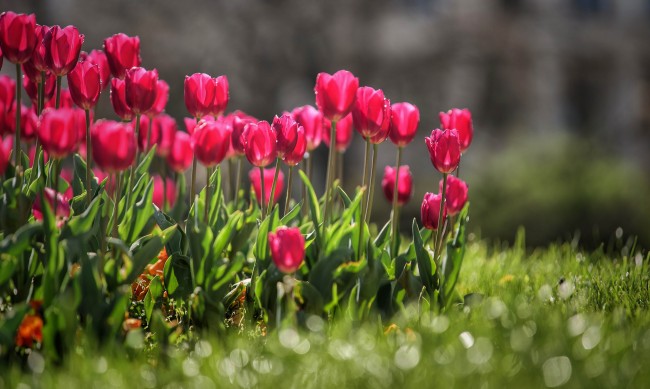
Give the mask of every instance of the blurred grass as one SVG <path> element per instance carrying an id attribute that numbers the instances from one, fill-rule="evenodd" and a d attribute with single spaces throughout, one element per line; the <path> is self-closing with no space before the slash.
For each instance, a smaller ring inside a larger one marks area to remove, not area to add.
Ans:
<path id="1" fill-rule="evenodd" d="M 167 349 L 153 348 L 141 331 L 130 332 L 125 348 L 114 346 L 99 350 L 81 333 L 68 360 L 61 366 L 49 365 L 37 351 L 24 360 L 21 368 L 15 365 L 0 376 L 0 387 L 145 387 L 288 387 L 293 388 L 366 387 L 639 387 L 647 385 L 650 375 L 644 364 L 650 357 L 650 287 L 649 256 L 636 255 L 632 258 L 605 254 L 601 249 L 587 254 L 570 244 L 552 245 L 545 249 L 526 250 L 524 234 L 520 231 L 513 246 L 491 246 L 480 240 L 470 243 L 458 288 L 467 301 L 444 314 L 421 313 L 412 305 L 389 323 L 350 324 L 348 320 L 334 319 L 330 324 L 317 317 L 310 318 L 304 330 L 286 328 L 261 338 L 248 333 L 216 338 L 208 333 L 190 337 Z"/>

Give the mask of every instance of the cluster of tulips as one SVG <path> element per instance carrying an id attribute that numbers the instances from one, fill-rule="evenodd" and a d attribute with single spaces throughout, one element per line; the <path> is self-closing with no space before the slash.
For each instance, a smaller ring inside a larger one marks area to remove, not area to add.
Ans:
<path id="1" fill-rule="evenodd" d="M 139 38 L 119 33 L 104 40 L 103 50 L 81 51 L 84 37 L 74 26 L 61 27 L 37 25 L 33 15 L 4 12 L 0 17 L 0 46 L 3 58 L 16 65 L 16 79 L 0 75 L 0 174 L 4 175 L 13 153 L 14 185 L 19 186 L 25 169 L 22 148 L 26 146 L 29 163 L 35 165 L 40 155 L 51 160 L 47 184 L 39 195 L 48 200 L 61 227 L 70 216 L 72 195 L 60 189 L 59 175 L 71 182 L 74 174 L 62 168 L 67 158 L 77 153 L 86 161 L 86 177 L 77 177 L 85 183 L 87 205 L 92 201 L 94 188 L 106 178 L 106 189 L 114 196 L 113 220 L 117 220 L 120 196 L 131 197 L 136 179 L 134 170 L 143 156 L 155 146 L 155 153 L 163 162 L 158 176 L 153 179 L 153 201 L 163 212 L 182 199 L 175 181 L 191 167 L 190 208 L 198 198 L 196 184 L 199 161 L 206 169 L 208 183 L 219 165 L 228 160 L 233 204 L 247 206 L 245 192 L 240 190 L 243 157 L 253 166 L 248 175 L 261 213 L 261 221 L 267 219 L 286 188 L 281 163 L 289 167 L 283 215 L 291 209 L 291 190 L 295 167 L 302 164 L 309 175 L 311 170 L 309 154 L 323 142 L 329 146 L 322 220 L 313 228 L 325 230 L 331 222 L 337 205 L 337 170 L 342 169 L 340 156 L 347 150 L 355 129 L 366 142 L 361 192 L 360 219 L 355 223 L 358 230 L 357 258 L 361 258 L 368 238 L 364 225 L 369 220 L 373 199 L 377 146 L 389 138 L 397 148 L 396 166 L 386 166 L 381 184 L 387 200 L 392 203 L 391 252 L 395 258 L 399 251 L 399 207 L 407 203 L 411 197 L 413 181 L 409 166 L 401 163 L 403 149 L 415 138 L 421 115 L 416 106 L 407 102 L 391 103 L 382 90 L 359 85 L 359 80 L 349 71 L 317 74 L 315 87 L 316 107 L 305 105 L 274 117 L 272 121 L 259 120 L 241 111 L 226 113 L 229 101 L 228 77 L 196 73 L 184 78 L 184 101 L 190 117 L 184 119 L 184 132 L 165 111 L 170 86 L 158 77 L 157 71 L 141 67 Z M 468 110 L 453 109 L 440 115 L 441 126 L 424 139 L 433 165 L 442 175 L 438 194 L 427 193 L 422 201 L 421 222 L 426 228 L 436 231 L 432 236 L 433 259 L 439 265 L 443 238 L 448 226 L 467 203 L 467 185 L 456 175 L 462 153 L 470 146 L 473 133 L 471 114 Z M 268 233 L 268 247 L 276 268 L 287 275 L 296 272 L 305 260 L 305 233 L 298 227 L 281 226 Z M 95 119 L 93 111 L 105 89 L 110 89 L 110 101 L 119 120 Z M 204 219 L 208 221 L 210 198 L 221 188 L 205 188 Z M 33 217 L 41 219 L 41 201 L 34 201 Z M 21 92 L 24 87 L 31 101 L 30 108 L 22 104 Z M 114 222 L 112 235 L 118 237 L 118 225 Z M 64 75 L 67 79 L 67 89 L 61 84 Z"/>

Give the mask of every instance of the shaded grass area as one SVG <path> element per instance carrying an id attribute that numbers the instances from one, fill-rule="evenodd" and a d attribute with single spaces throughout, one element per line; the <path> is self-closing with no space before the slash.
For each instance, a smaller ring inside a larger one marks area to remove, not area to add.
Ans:
<path id="1" fill-rule="evenodd" d="M 650 382 L 650 371 L 643 366 L 650 360 L 650 286 L 649 257 L 640 255 L 630 258 L 605 255 L 602 250 L 590 253 L 580 252 L 567 243 L 527 252 L 521 233 L 514 247 L 494 247 L 482 242 L 470 242 L 458 287 L 465 300 L 445 313 L 419 312 L 418 306 L 411 306 L 389 322 L 351 323 L 347 318 L 339 317 L 327 321 L 319 317 L 309 317 L 304 328 L 295 331 L 290 325 L 263 338 L 248 331 L 219 339 L 209 333 L 182 335 L 177 345 L 160 346 L 138 329 L 127 334 L 127 347 L 97 349 L 91 340 L 80 334 L 67 361 L 61 366 L 51 365 L 37 352 L 23 359 L 23 367 L 14 366 L 0 376 L 0 387 L 16 387 L 21 384 L 37 387 L 276 387 L 316 388 L 335 387 L 641 387 Z"/>

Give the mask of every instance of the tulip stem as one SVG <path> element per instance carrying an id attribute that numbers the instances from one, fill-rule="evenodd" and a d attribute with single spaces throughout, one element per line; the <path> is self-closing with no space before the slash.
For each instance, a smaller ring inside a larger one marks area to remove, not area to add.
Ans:
<path id="1" fill-rule="evenodd" d="M 357 221 L 359 225 L 359 233 L 357 259 L 358 260 L 360 259 L 362 251 L 362 246 L 364 230 L 365 214 L 366 208 L 364 202 L 368 201 L 369 190 L 363 196 L 361 206 L 361 212 L 360 219 Z M 368 175 L 368 169 L 369 165 L 368 160 L 370 155 L 371 145 L 369 138 L 366 140 L 366 144 L 364 158 L 364 164 L 362 180 L 362 184 L 361 186 L 362 190 L 365 188 Z"/>
<path id="2" fill-rule="evenodd" d="M 378 145 L 374 143 L 373 148 L 373 153 L 371 165 L 370 176 L 368 177 L 369 181 L 369 200 L 367 204 L 366 215 L 365 222 L 366 220 L 366 224 L 370 219 L 374 197 L 375 183 L 375 169 L 378 152 Z"/>
<path id="3" fill-rule="evenodd" d="M 331 193 L 331 189 L 334 173 L 335 175 L 334 168 L 335 159 L 334 156 L 335 152 L 336 134 L 336 121 L 332 119 L 331 123 L 330 136 L 330 146 L 328 156 L 328 165 L 326 179 L 326 191 L 324 207 L 323 232 L 324 236 L 325 228 L 329 224 L 329 219 L 331 208 L 330 199 Z"/>
<path id="4" fill-rule="evenodd" d="M 309 153 L 310 152 L 306 152 L 303 160 L 303 164 L 304 170 L 310 182 L 311 182 L 311 157 Z M 303 183 L 302 188 L 302 198 L 305 199 L 305 206 L 301 209 L 303 217 L 307 215 L 309 207 L 309 199 L 307 195 L 307 185 Z"/>
<path id="5" fill-rule="evenodd" d="M 259 201 L 261 213 L 261 219 L 262 221 L 265 219 L 264 200 L 265 188 L 264 181 L 265 183 L 264 176 L 264 171 L 263 167 L 259 167 L 260 175 L 261 192 L 260 197 L 260 201 Z"/>
<path id="6" fill-rule="evenodd" d="M 205 187 L 206 192 L 204 208 L 204 218 L 206 223 L 210 222 L 209 221 L 209 212 L 211 197 L 211 190 L 210 181 L 212 173 L 212 167 L 206 167 L 206 189 Z"/>
<path id="7" fill-rule="evenodd" d="M 237 206 L 238 196 L 240 188 L 241 174 L 241 169 L 242 159 L 241 157 L 237 157 L 237 162 L 236 173 L 235 184 L 234 199 L 233 197 L 234 203 L 234 207 L 236 210 Z"/>
<path id="8" fill-rule="evenodd" d="M 286 197 L 285 199 L 285 203 L 283 216 L 284 216 L 288 213 L 291 196 L 292 185 L 293 171 L 294 166 L 289 166 L 288 180 Z"/>
<path id="9" fill-rule="evenodd" d="M 121 180 L 120 173 L 115 173 L 115 185 L 114 200 L 113 219 L 112 234 L 114 238 L 118 238 L 118 213 L 120 196 L 121 188 Z"/>
<path id="10" fill-rule="evenodd" d="M 277 158 L 275 168 L 274 177 L 271 190 L 267 208 L 267 214 L 271 214 L 272 206 L 274 201 L 276 187 L 279 174 L 280 170 L 280 158 Z M 264 176 L 262 176 L 262 181 L 264 181 Z"/>
<path id="11" fill-rule="evenodd" d="M 37 110 L 37 116 L 41 116 L 40 115 L 44 107 L 44 103 L 45 87 L 46 72 L 44 71 L 40 71 L 41 79 L 39 83 L 38 93 Z"/>
<path id="12" fill-rule="evenodd" d="M 136 147 L 135 163 L 131 164 L 128 182 L 126 197 L 126 205 L 127 209 L 131 200 L 131 192 L 133 191 L 133 187 L 135 183 L 134 174 L 135 176 L 135 165 L 137 165 L 139 161 L 139 147 Z M 140 122 L 140 114 L 136 114 L 135 129 L 135 135 L 136 143 L 139 138 Z"/>
<path id="13" fill-rule="evenodd" d="M 53 211 L 55 220 L 56 222 L 58 204 L 59 194 L 59 190 L 58 186 L 59 182 L 59 169 L 61 161 L 57 158 L 54 158 L 52 164 L 54 171 L 54 183 L 53 181 L 55 194 L 54 200 Z"/>
<path id="14" fill-rule="evenodd" d="M 163 198 L 162 211 L 166 213 L 167 203 L 167 180 L 166 163 L 163 163 L 161 169 L 161 173 L 163 184 Z"/>
<path id="15" fill-rule="evenodd" d="M 196 189 L 195 187 L 196 179 L 197 161 L 196 154 L 194 154 L 193 158 L 192 169 L 191 178 L 191 182 L 190 195 L 191 193 L 190 202 L 190 211 L 195 201 Z M 197 126 L 200 120 L 201 119 L 197 117 L 196 120 Z M 196 215 L 196 210 L 194 210 L 194 211 Z"/>
<path id="16" fill-rule="evenodd" d="M 232 196 L 233 183 L 233 179 L 234 163 L 232 158 L 228 158 L 228 178 L 225 183 L 224 196 L 224 200 L 230 199 Z M 226 201 L 223 202 L 226 203 Z"/>
<path id="17" fill-rule="evenodd" d="M 56 79 L 56 93 L 55 108 L 58 109 L 59 109 L 60 105 L 61 87 L 61 82 L 62 78 L 61 76 L 57 76 Z"/>
<path id="18" fill-rule="evenodd" d="M 92 194 L 91 196 L 92 189 L 91 182 L 92 160 L 92 152 L 90 130 L 90 113 L 89 109 L 85 109 L 86 134 L 86 187 L 87 191 L 86 195 L 87 201 L 87 206 L 90 206 L 91 200 Z"/>
<path id="19" fill-rule="evenodd" d="M 20 64 L 16 64 L 16 72 L 17 76 L 16 83 L 16 92 L 15 117 L 16 125 L 15 129 L 14 152 L 16 171 L 16 187 L 18 187 L 19 179 L 21 172 L 21 164 L 22 160 L 21 155 L 20 135 L 21 105 L 21 91 L 22 69 Z"/>
<path id="20" fill-rule="evenodd" d="M 401 161 L 402 147 L 398 147 L 397 154 L 396 169 L 392 203 L 392 219 L 391 223 L 392 229 L 392 256 L 396 257 L 399 249 L 398 244 L 398 203 L 398 188 L 400 168 Z"/>
<path id="21" fill-rule="evenodd" d="M 442 223 L 446 197 L 447 179 L 448 173 L 443 173 L 443 183 L 441 197 L 439 214 L 438 223 L 436 231 L 435 245 L 434 250 L 434 261 L 438 268 L 440 265 L 439 256 L 441 252 L 442 236 Z"/>
<path id="22" fill-rule="evenodd" d="M 153 115 L 149 114 L 151 115 L 148 115 L 148 120 L 149 120 L 147 132 L 147 141 L 144 149 L 146 153 L 150 150 L 151 144 L 151 139 L 153 128 Z M 159 142 L 161 141 L 159 138 Z"/>

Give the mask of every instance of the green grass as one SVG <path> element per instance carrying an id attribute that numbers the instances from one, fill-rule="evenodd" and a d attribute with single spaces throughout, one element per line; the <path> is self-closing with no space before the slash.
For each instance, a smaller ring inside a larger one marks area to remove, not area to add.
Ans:
<path id="1" fill-rule="evenodd" d="M 628 259 L 619 255 L 581 252 L 566 244 L 530 251 L 525 250 L 522 238 L 513 248 L 489 246 L 483 242 L 470 242 L 457 289 L 466 300 L 443 314 L 420 313 L 417 306 L 412 306 L 393 320 L 360 325 L 344 320 L 327 323 L 316 317 L 308 319 L 305 328 L 297 331 L 288 327 L 263 337 L 249 333 L 233 333 L 225 339 L 206 334 L 194 334 L 165 349 L 147 346 L 153 343 L 139 331 L 129 333 L 125 347 L 97 349 L 91 340 L 80 335 L 66 361 L 60 366 L 50 365 L 36 352 L 0 375 L 0 387 L 18 387 L 20 383 L 34 387 L 278 387 L 297 388 L 354 387 L 462 387 L 482 388 L 507 387 L 642 387 L 650 383 L 650 370 L 645 367 L 650 359 L 650 275 L 647 256 Z"/>

